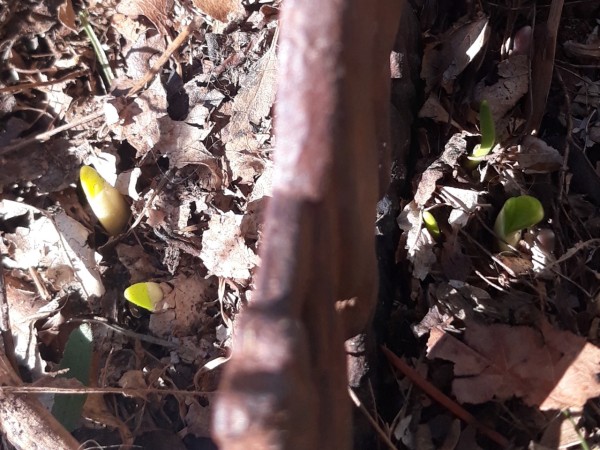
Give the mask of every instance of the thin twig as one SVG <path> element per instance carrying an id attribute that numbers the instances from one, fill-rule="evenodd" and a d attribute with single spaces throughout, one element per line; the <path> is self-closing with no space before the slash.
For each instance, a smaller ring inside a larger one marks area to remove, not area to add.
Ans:
<path id="1" fill-rule="evenodd" d="M 348 386 L 348 391 L 351 399 L 356 406 L 367 419 L 376 432 L 380 437 L 385 444 L 392 450 L 396 450 L 396 447 L 390 439 L 388 435 L 383 431 L 379 425 L 366 408 L 362 403 L 352 388 Z"/>
<path id="2" fill-rule="evenodd" d="M 508 439 L 496 431 L 480 423 L 475 417 L 421 376 L 418 372 L 387 348 L 382 346 L 381 349 L 390 363 L 429 396 L 446 408 L 460 419 L 469 424 L 475 427 L 483 434 L 504 448 L 508 447 L 509 443 Z"/>
<path id="3" fill-rule="evenodd" d="M 103 325 L 114 330 L 115 331 L 129 337 L 150 343 L 151 344 L 162 346 L 168 348 L 176 348 L 180 346 L 176 343 L 152 336 L 131 331 L 109 322 L 107 319 L 98 317 L 88 318 L 82 317 L 84 318 L 72 318 L 67 321 L 67 323 L 93 323 Z"/>
<path id="4" fill-rule="evenodd" d="M 44 132 L 30 138 L 24 139 L 13 144 L 4 147 L 0 149 L 0 156 L 4 156 L 9 153 L 27 146 L 34 143 L 40 143 L 61 132 L 84 124 L 104 115 L 104 111 L 97 111 L 74 121 L 63 125 L 54 129 Z"/>
<path id="5" fill-rule="evenodd" d="M 62 388 L 45 386 L 29 386 L 23 385 L 21 386 L 0 386 L 0 392 L 15 394 L 66 394 L 70 395 L 77 394 L 81 395 L 96 394 L 118 394 L 135 397 L 143 397 L 150 393 L 170 395 L 184 395 L 195 396 L 200 395 L 204 396 L 217 394 L 217 391 L 192 391 L 175 389 L 155 388 L 150 387 L 144 388 L 97 387 Z"/>
<path id="6" fill-rule="evenodd" d="M 167 48 L 154 64 L 152 68 L 145 73 L 144 77 L 137 82 L 135 84 L 126 96 L 131 97 L 143 89 L 154 77 L 162 68 L 162 67 L 168 60 L 175 51 L 179 48 L 192 32 L 196 30 L 200 25 L 202 20 L 200 16 L 197 16 L 191 23 L 187 25 L 177 37 L 171 42 Z"/>
<path id="7" fill-rule="evenodd" d="M 45 81 L 18 84 L 4 87 L 0 88 L 0 94 L 13 93 L 17 93 L 25 90 L 55 85 L 78 77 L 86 73 L 88 69 L 81 69 L 74 72 L 68 74 L 58 79 Z"/>

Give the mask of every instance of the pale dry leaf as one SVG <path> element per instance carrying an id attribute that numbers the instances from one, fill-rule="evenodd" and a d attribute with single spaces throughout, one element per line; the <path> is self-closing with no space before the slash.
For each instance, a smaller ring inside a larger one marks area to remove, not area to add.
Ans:
<path id="1" fill-rule="evenodd" d="M 218 162 L 214 156 L 207 150 L 201 140 L 205 134 L 202 129 L 180 121 L 175 121 L 167 117 L 162 117 L 159 121 L 160 139 L 155 148 L 168 157 L 171 167 L 182 168 L 191 164 L 195 165 L 202 164 L 207 166 L 215 172 L 218 170 Z"/>
<path id="2" fill-rule="evenodd" d="M 448 93 L 452 93 L 454 81 L 474 59 L 483 47 L 489 35 L 488 18 L 483 15 L 454 27 L 438 38 L 436 43 L 425 46 L 421 74 L 427 85 L 427 92 L 431 92 L 437 85 L 442 85 Z"/>
<path id="3" fill-rule="evenodd" d="M 146 32 L 147 27 L 143 24 L 123 14 L 116 13 L 111 16 L 110 19 L 112 26 L 121 38 L 122 45 L 121 50 L 122 54 L 128 54 L 131 48 L 140 35 Z"/>
<path id="4" fill-rule="evenodd" d="M 256 125 L 260 124 L 261 120 L 269 115 L 276 95 L 277 79 L 277 58 L 274 45 L 272 45 L 258 61 L 250 68 L 248 77 L 244 80 L 242 89 L 236 96 L 232 107 L 234 114 L 242 115 L 244 119 Z"/>
<path id="5" fill-rule="evenodd" d="M 450 41 L 453 59 L 449 67 L 444 71 L 441 84 L 448 93 L 453 92 L 453 85 L 455 80 L 474 59 L 484 47 L 489 37 L 490 31 L 487 17 L 482 16 L 477 19 L 460 28 L 453 33 Z"/>
<path id="6" fill-rule="evenodd" d="M 172 12 L 174 3 L 173 0 L 123 0 L 118 2 L 116 8 L 117 12 L 129 17 L 136 18 L 140 15 L 146 16 L 154 25 L 159 32 L 163 35 L 169 36 L 169 28 L 172 24 L 169 16 Z"/>
<path id="7" fill-rule="evenodd" d="M 525 173 L 547 173 L 557 171 L 562 167 L 563 159 L 558 150 L 550 146 L 545 142 L 537 137 L 532 135 L 527 135 L 519 146 L 516 155 L 516 163 L 515 168 L 521 170 Z"/>
<path id="8" fill-rule="evenodd" d="M 417 204 L 422 207 L 427 203 L 437 188 L 437 181 L 441 179 L 447 174 L 451 174 L 458 164 L 460 159 L 466 154 L 467 148 L 467 138 L 469 134 L 463 131 L 459 133 L 454 133 L 445 145 L 442 154 L 422 173 L 414 199 Z"/>
<path id="9" fill-rule="evenodd" d="M 97 423 L 100 423 L 106 426 L 118 429 L 122 445 L 128 446 L 132 446 L 134 439 L 133 435 L 126 424 L 117 417 L 113 413 L 108 407 L 103 395 L 88 395 L 85 402 L 83 410 L 83 416 Z"/>
<path id="10" fill-rule="evenodd" d="M 87 245 L 89 230 L 63 212 L 59 212 L 54 216 L 53 220 L 43 215 L 30 222 L 29 228 L 17 227 L 14 233 L 8 233 L 4 235 L 6 240 L 14 246 L 14 256 L 19 268 L 26 271 L 30 268 L 37 268 L 42 272 L 42 276 L 57 289 L 67 290 L 74 289 L 82 292 L 85 298 L 92 296 L 101 297 L 104 293 L 104 287 L 101 280 L 97 261 L 101 257 Z M 32 216 L 40 212 L 36 208 L 6 200 L 0 203 L 0 216 L 6 216 L 15 203 L 19 210 L 26 206 Z"/>
<path id="11" fill-rule="evenodd" d="M 527 55 L 513 55 L 498 64 L 498 74 L 499 78 L 496 83 L 489 85 L 483 80 L 475 86 L 474 95 L 474 100 L 479 103 L 483 100 L 488 100 L 493 119 L 498 133 L 499 123 L 501 120 L 517 103 L 529 90 L 529 59 Z"/>
<path id="12" fill-rule="evenodd" d="M 166 48 L 164 40 L 160 35 L 153 35 L 149 31 L 138 35 L 137 39 L 125 57 L 127 64 L 126 71 L 128 76 L 133 80 L 137 80 L 143 77 L 152 67 L 155 62 L 160 56 Z"/>
<path id="13" fill-rule="evenodd" d="M 45 363 L 41 357 L 36 336 L 36 330 L 32 325 L 32 321 L 40 317 L 39 313 L 41 308 L 46 305 L 46 300 L 40 296 L 33 282 L 27 280 L 27 276 L 17 269 L 10 272 L 5 272 L 6 298 L 9 306 L 11 331 L 13 336 L 15 356 L 20 365 L 27 368 L 36 380 L 44 371 Z M 3 247 L 1 253 L 5 253 Z"/>
<path id="14" fill-rule="evenodd" d="M 113 124 L 109 124 L 109 127 L 114 134 L 116 139 L 122 140 L 126 140 L 137 150 L 136 157 L 140 158 L 155 147 L 156 144 L 160 141 L 161 137 L 158 119 L 167 115 L 167 104 L 166 93 L 158 76 L 153 82 L 148 89 L 144 90 L 141 95 L 134 100 L 132 104 L 122 105 L 120 99 L 109 100 L 116 108 L 119 112 L 119 121 Z"/>
<path id="15" fill-rule="evenodd" d="M 589 108 L 597 108 L 600 104 L 600 83 L 596 81 L 592 81 L 590 78 L 584 77 L 582 82 L 577 84 L 580 87 L 577 94 L 574 99 L 573 102 L 579 103 Z"/>
<path id="16" fill-rule="evenodd" d="M 141 370 L 127 370 L 121 377 L 118 382 L 118 385 L 126 389 L 138 389 L 143 396 L 143 390 L 147 389 L 148 385 Z"/>
<path id="17" fill-rule="evenodd" d="M 225 143 L 226 153 L 232 173 L 232 179 L 240 179 L 243 184 L 251 184 L 264 168 L 264 161 L 255 153 L 263 146 L 257 139 L 255 127 L 260 125 L 270 114 L 276 92 L 277 66 L 277 60 L 274 46 L 272 46 L 253 67 L 248 78 L 244 80 L 243 87 L 235 98 L 232 107 L 232 115 L 230 121 L 222 131 L 222 139 Z"/>
<path id="18" fill-rule="evenodd" d="M 207 318 L 205 310 L 205 303 L 216 299 L 216 289 L 212 282 L 195 273 L 189 276 L 181 274 L 170 280 L 171 290 L 163 283 L 160 287 L 166 295 L 157 307 L 157 311 L 150 318 L 149 328 L 156 336 L 167 337 L 171 336 L 182 337 L 193 335 L 198 328 L 206 323 Z"/>
<path id="19" fill-rule="evenodd" d="M 459 280 L 464 281 L 471 274 L 472 268 L 471 259 L 465 254 L 464 249 L 458 237 L 458 231 L 453 229 L 453 232 L 445 235 L 446 239 L 443 244 L 440 256 L 440 262 L 442 270 L 448 279 L 453 280 Z"/>
<path id="20" fill-rule="evenodd" d="M 115 249 L 119 260 L 129 273 L 130 284 L 146 281 L 156 276 L 157 269 L 156 268 L 158 264 L 154 261 L 149 252 L 139 245 L 129 245 L 122 243 L 118 243 Z"/>
<path id="21" fill-rule="evenodd" d="M 219 277 L 233 279 L 241 281 L 248 281 L 251 276 L 251 271 L 259 264 L 259 257 L 246 244 L 242 236 L 241 225 L 244 216 L 231 214 L 213 215 L 209 221 L 208 228 L 203 234 L 201 258 L 210 273 Z"/>
<path id="22" fill-rule="evenodd" d="M 428 344 L 428 357 L 446 359 L 454 362 L 455 378 L 453 382 L 453 393 L 460 402 L 478 404 L 496 399 L 505 400 L 515 396 L 523 399 L 528 405 L 537 406 L 542 410 L 576 408 L 581 409 L 587 400 L 600 395 L 600 384 L 597 375 L 600 371 L 600 348 L 588 343 L 585 339 L 570 332 L 557 329 L 542 320 L 540 330 L 522 326 L 513 327 L 501 324 L 483 325 L 468 320 L 463 342 L 439 328 L 432 328 Z"/>
<path id="23" fill-rule="evenodd" d="M 457 129 L 463 128 L 456 122 L 451 118 L 449 113 L 442 105 L 435 94 L 431 93 L 419 111 L 418 117 L 423 118 L 429 118 L 439 123 L 446 124 L 450 123 L 454 127 Z"/>
<path id="24" fill-rule="evenodd" d="M 458 230 L 466 225 L 471 216 L 477 210 L 479 196 L 481 193 L 472 189 L 448 186 L 440 186 L 440 197 L 448 204 L 453 207 L 448 219 L 448 222 L 454 230 Z"/>
<path id="25" fill-rule="evenodd" d="M 202 11 L 212 17 L 220 21 L 225 23 L 232 19 L 237 19 L 245 12 L 240 0 L 193 0 L 193 4 Z"/>

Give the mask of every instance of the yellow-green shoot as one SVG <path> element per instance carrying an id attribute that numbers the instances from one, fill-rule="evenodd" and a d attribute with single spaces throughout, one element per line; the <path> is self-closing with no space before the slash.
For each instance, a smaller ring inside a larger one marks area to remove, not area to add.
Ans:
<path id="1" fill-rule="evenodd" d="M 130 302 L 140 307 L 149 311 L 154 312 L 159 302 L 161 302 L 164 296 L 163 292 L 159 284 L 154 282 L 140 282 L 142 283 L 137 283 L 130 286 L 124 291 L 125 298 Z"/>
<path id="2" fill-rule="evenodd" d="M 437 221 L 431 212 L 427 211 L 423 211 L 422 214 L 423 222 L 426 228 L 434 239 L 438 239 L 441 234 Z"/>
<path id="3" fill-rule="evenodd" d="M 89 166 L 83 166 L 80 171 L 80 179 L 83 190 L 92 210 L 102 225 L 111 236 L 119 234 L 127 224 L 130 214 L 130 210 L 124 198 L 120 192 L 106 181 L 96 170 Z"/>
<path id="4" fill-rule="evenodd" d="M 480 105 L 479 116 L 481 139 L 481 143 L 475 146 L 472 155 L 468 157 L 470 166 L 476 168 L 480 161 L 491 152 L 495 144 L 495 126 L 489 104 L 487 100 L 482 100 Z"/>
<path id="5" fill-rule="evenodd" d="M 533 226 L 540 222 L 544 216 L 544 210 L 539 200 L 534 197 L 527 195 L 509 198 L 503 206 L 495 221 L 494 230 L 498 238 L 498 245 L 501 251 L 510 251 L 511 247 L 516 247 L 522 235 L 522 230 Z"/>

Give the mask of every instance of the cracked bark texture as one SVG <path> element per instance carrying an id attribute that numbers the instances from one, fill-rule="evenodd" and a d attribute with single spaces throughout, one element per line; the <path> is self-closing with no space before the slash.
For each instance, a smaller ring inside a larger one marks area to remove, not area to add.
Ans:
<path id="1" fill-rule="evenodd" d="M 390 55 L 404 2 L 392 0 L 287 0 L 283 5 L 280 40 L 280 75 L 276 119 L 277 145 L 273 194 L 266 215 L 260 267 L 252 302 L 241 315 L 236 326 L 233 356 L 226 369 L 215 407 L 214 434 L 222 449 L 349 449 L 352 441 L 351 405 L 347 392 L 348 379 L 344 340 L 365 330 L 372 317 L 378 288 L 374 228 L 377 199 L 386 191 L 389 181 L 389 149 Z"/>

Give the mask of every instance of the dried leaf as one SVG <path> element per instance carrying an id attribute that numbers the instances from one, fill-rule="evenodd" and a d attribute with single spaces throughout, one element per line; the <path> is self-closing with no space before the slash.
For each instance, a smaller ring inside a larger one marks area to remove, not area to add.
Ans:
<path id="1" fill-rule="evenodd" d="M 215 157 L 208 152 L 202 142 L 200 141 L 204 133 L 202 129 L 188 124 L 184 122 L 174 121 L 168 117 L 163 117 L 159 120 L 160 134 L 161 138 L 155 147 L 162 153 L 169 157 L 170 167 L 182 168 L 191 164 L 202 164 L 207 166 L 217 173 L 218 168 L 218 163 Z"/>
<path id="2" fill-rule="evenodd" d="M 230 18 L 236 18 L 243 14 L 244 10 L 240 0 L 193 0 L 194 5 L 205 13 L 218 20 L 225 23 L 229 21 Z"/>
<path id="3" fill-rule="evenodd" d="M 461 157 L 466 154 L 467 142 L 466 143 L 467 132 L 463 132 L 454 134 L 445 145 L 442 155 L 433 162 L 425 171 L 422 175 L 414 198 L 416 203 L 420 206 L 424 206 L 435 191 L 437 187 L 437 181 L 443 178 L 445 174 L 451 174 Z"/>
<path id="4" fill-rule="evenodd" d="M 452 29 L 439 37 L 439 41 L 425 48 L 421 76 L 426 82 L 428 93 L 440 84 L 450 94 L 453 90 L 453 84 L 455 80 L 479 53 L 485 44 L 489 35 L 488 17 L 481 15 L 473 20 Z"/>
<path id="5" fill-rule="evenodd" d="M 597 375 L 600 371 L 600 349 L 573 333 L 556 329 L 544 321 L 539 330 L 522 326 L 514 327 L 498 324 L 486 326 L 470 321 L 466 325 L 463 342 L 439 328 L 432 329 L 428 343 L 428 357 L 446 359 L 454 362 L 455 378 L 452 391 L 460 402 L 477 404 L 496 399 L 504 400 L 514 396 L 522 398 L 528 405 L 539 406 L 541 410 L 576 408 L 581 408 L 587 400 L 600 395 L 600 385 Z"/>
<path id="6" fill-rule="evenodd" d="M 172 25 L 169 16 L 172 12 L 174 3 L 173 0 L 123 0 L 117 3 L 117 12 L 130 17 L 135 18 L 140 15 L 144 15 L 153 23 L 156 28 L 162 35 L 169 36 L 169 27 Z"/>
<path id="7" fill-rule="evenodd" d="M 439 123 L 446 124 L 450 124 L 454 127 L 458 129 L 462 128 L 458 123 L 451 119 L 449 112 L 442 105 L 436 95 L 430 94 L 425 102 L 419 111 L 418 117 L 423 118 L 430 118 L 435 121 Z"/>
<path id="8" fill-rule="evenodd" d="M 480 102 L 485 99 L 489 102 L 491 112 L 498 131 L 498 125 L 501 120 L 517 103 L 529 90 L 529 59 L 527 55 L 513 55 L 498 64 L 498 74 L 499 78 L 497 82 L 491 85 L 486 85 L 485 81 L 482 81 L 476 85 L 474 92 L 474 98 L 476 102 Z"/>
<path id="9" fill-rule="evenodd" d="M 563 162 L 563 158 L 558 151 L 558 150 L 550 146 L 536 136 L 528 135 L 524 139 L 521 145 L 518 146 L 518 151 L 516 155 L 516 167 L 526 173 L 547 173 L 559 170 L 562 166 Z"/>
<path id="10" fill-rule="evenodd" d="M 243 184 L 251 184 L 264 168 L 264 159 L 254 153 L 262 146 L 256 136 L 255 126 L 259 126 L 270 113 L 275 98 L 277 71 L 275 48 L 273 45 L 250 71 L 252 75 L 244 82 L 244 86 L 237 95 L 232 106 L 232 117 L 222 133 L 222 138 L 225 143 L 227 157 L 232 173 L 232 179 L 240 179 Z"/>
<path id="11" fill-rule="evenodd" d="M 20 268 L 26 271 L 31 267 L 45 270 L 44 275 L 51 284 L 58 290 L 77 289 L 86 297 L 93 296 L 101 297 L 104 293 L 104 289 L 97 264 L 95 251 L 88 246 L 87 241 L 89 230 L 63 212 L 58 212 L 52 220 L 44 215 L 31 221 L 28 228 L 17 227 L 14 233 L 8 233 L 4 235 L 6 240 L 15 246 L 14 258 Z M 0 203 L 0 216 L 8 217 L 15 211 L 26 209 L 31 216 L 40 212 L 36 209 L 20 203 L 5 200 Z"/>
<path id="12" fill-rule="evenodd" d="M 203 234 L 201 257 L 205 265 L 211 274 L 221 277 L 243 281 L 250 280 L 251 272 L 258 264 L 260 259 L 246 244 L 242 236 L 241 227 L 243 216 L 231 214 L 224 215 L 213 215 L 209 221 L 208 228 Z"/>
<path id="13" fill-rule="evenodd" d="M 72 4 L 71 0 L 65 0 L 58 8 L 58 14 L 57 16 L 62 25 L 73 31 L 77 33 L 78 29 L 75 18 L 75 13 Z"/>
<path id="14" fill-rule="evenodd" d="M 212 281 L 204 278 L 198 274 L 189 276 L 179 275 L 171 280 L 172 289 L 169 293 L 167 283 L 161 283 L 161 289 L 166 292 L 162 301 L 156 305 L 156 312 L 151 316 L 149 327 L 153 334 L 166 337 L 173 336 L 179 337 L 186 336 L 193 336 L 196 330 L 207 322 L 205 303 L 214 300 L 216 296 L 216 289 Z"/>

